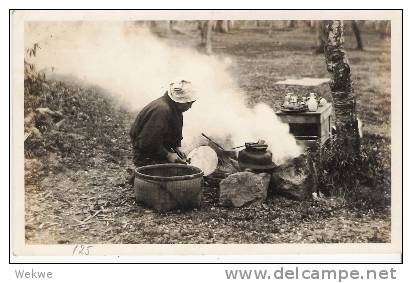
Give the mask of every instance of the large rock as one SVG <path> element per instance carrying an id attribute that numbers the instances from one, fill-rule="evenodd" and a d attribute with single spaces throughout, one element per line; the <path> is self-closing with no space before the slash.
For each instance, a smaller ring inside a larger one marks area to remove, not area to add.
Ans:
<path id="1" fill-rule="evenodd" d="M 311 197 L 313 192 L 317 192 L 316 181 L 317 176 L 313 161 L 305 155 L 301 155 L 300 157 L 290 160 L 276 168 L 275 172 L 272 175 L 270 185 L 270 189 L 271 193 L 281 195 L 291 199 L 300 200 Z"/>
<path id="2" fill-rule="evenodd" d="M 247 204 L 254 202 L 263 202 L 266 198 L 271 176 L 266 173 L 257 174 L 250 172 L 241 172 L 230 175 L 226 178 L 220 182 L 220 194 L 219 199 L 220 205 L 227 206 L 236 207 L 240 207 Z"/>

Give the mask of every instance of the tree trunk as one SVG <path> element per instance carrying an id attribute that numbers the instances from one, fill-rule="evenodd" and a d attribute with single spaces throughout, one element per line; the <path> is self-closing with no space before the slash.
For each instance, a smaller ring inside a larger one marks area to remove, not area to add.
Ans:
<path id="1" fill-rule="evenodd" d="M 225 33 L 229 32 L 228 31 L 228 24 L 227 22 L 229 21 L 222 20 L 218 20 L 216 23 L 216 32 Z"/>
<path id="2" fill-rule="evenodd" d="M 376 25 L 375 26 L 376 31 L 379 33 L 380 37 L 381 38 L 383 39 L 390 36 L 390 21 L 377 21 Z"/>
<path id="3" fill-rule="evenodd" d="M 156 28 L 157 26 L 157 22 L 155 21 L 149 21 L 149 28 L 152 29 Z"/>
<path id="4" fill-rule="evenodd" d="M 272 34 L 274 27 L 274 22 L 272 19 L 269 24 L 269 28 L 268 33 L 271 34 Z"/>
<path id="5" fill-rule="evenodd" d="M 169 34 L 173 34 L 171 33 L 178 34 L 182 34 L 182 32 L 180 32 L 177 28 L 176 30 L 176 25 L 178 22 L 174 20 L 170 20 L 172 21 L 167 21 L 167 27 L 166 27 Z"/>
<path id="6" fill-rule="evenodd" d="M 233 20 L 229 20 L 228 19 L 227 24 L 228 31 L 230 31 L 235 28 L 235 21 Z"/>
<path id="7" fill-rule="evenodd" d="M 200 26 L 201 42 L 199 46 L 201 51 L 207 54 L 211 54 L 212 52 L 211 37 L 213 21 L 201 21 Z"/>
<path id="8" fill-rule="evenodd" d="M 363 46 L 361 36 L 360 30 L 356 21 L 354 20 L 352 20 L 351 23 L 352 29 L 355 35 L 357 43 L 357 49 L 359 50 L 363 50 Z"/>
<path id="9" fill-rule="evenodd" d="M 311 28 L 315 28 L 315 23 L 317 23 L 313 20 L 309 20 L 311 21 L 308 21 L 308 26 Z"/>
<path id="10" fill-rule="evenodd" d="M 325 56 L 327 69 L 330 74 L 331 78 L 330 86 L 335 114 L 336 119 L 337 141 L 341 147 L 340 148 L 350 155 L 358 155 L 359 152 L 360 142 L 356 109 L 356 99 L 353 92 L 352 84 L 350 74 L 350 68 L 348 60 L 343 47 L 344 42 L 343 33 L 343 21 L 327 21 L 326 25 L 327 39 L 325 49 Z"/>
<path id="11" fill-rule="evenodd" d="M 388 38 L 391 34 L 391 23 L 390 21 L 386 21 L 385 28 L 385 34 Z"/>
<path id="12" fill-rule="evenodd" d="M 173 21 L 171 20 L 167 22 L 167 30 L 170 32 L 174 31 L 174 28 L 176 21 Z"/>
<path id="13" fill-rule="evenodd" d="M 325 45 L 327 40 L 327 36 L 326 27 L 327 21 L 316 21 L 316 49 L 315 53 L 322 54 L 320 53 L 324 53 Z"/>

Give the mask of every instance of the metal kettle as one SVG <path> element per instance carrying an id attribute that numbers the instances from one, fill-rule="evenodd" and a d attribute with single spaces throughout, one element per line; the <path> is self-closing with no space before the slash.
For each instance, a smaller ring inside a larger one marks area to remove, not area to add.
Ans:
<path id="1" fill-rule="evenodd" d="M 272 151 L 267 150 L 268 146 L 267 144 L 251 143 L 245 143 L 245 149 L 241 150 L 238 155 L 238 159 L 239 167 L 243 170 L 247 169 L 258 170 L 270 170 L 275 168 L 276 164 L 273 163 L 272 158 Z"/>

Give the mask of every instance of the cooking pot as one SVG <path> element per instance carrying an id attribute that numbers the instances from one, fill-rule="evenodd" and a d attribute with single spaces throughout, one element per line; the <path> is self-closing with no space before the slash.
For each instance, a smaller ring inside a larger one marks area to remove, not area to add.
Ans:
<path id="1" fill-rule="evenodd" d="M 271 170 L 275 168 L 276 164 L 272 160 L 272 152 L 267 149 L 268 145 L 264 144 L 252 143 L 245 143 L 245 148 L 239 152 L 238 159 L 239 166 L 243 171 L 247 168 L 254 170 Z"/>

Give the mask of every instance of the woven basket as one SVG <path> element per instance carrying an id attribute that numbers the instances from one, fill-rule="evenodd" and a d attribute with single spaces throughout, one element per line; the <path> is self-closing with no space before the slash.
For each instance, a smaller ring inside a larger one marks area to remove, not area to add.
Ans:
<path id="1" fill-rule="evenodd" d="M 183 164 L 160 164 L 156 165 L 151 165 L 140 167 L 135 170 L 135 181 L 134 185 L 135 191 L 135 195 L 137 202 L 142 203 L 158 211 L 167 211 L 175 209 L 192 208 L 200 206 L 201 198 L 201 188 L 203 173 L 199 168 Z"/>

